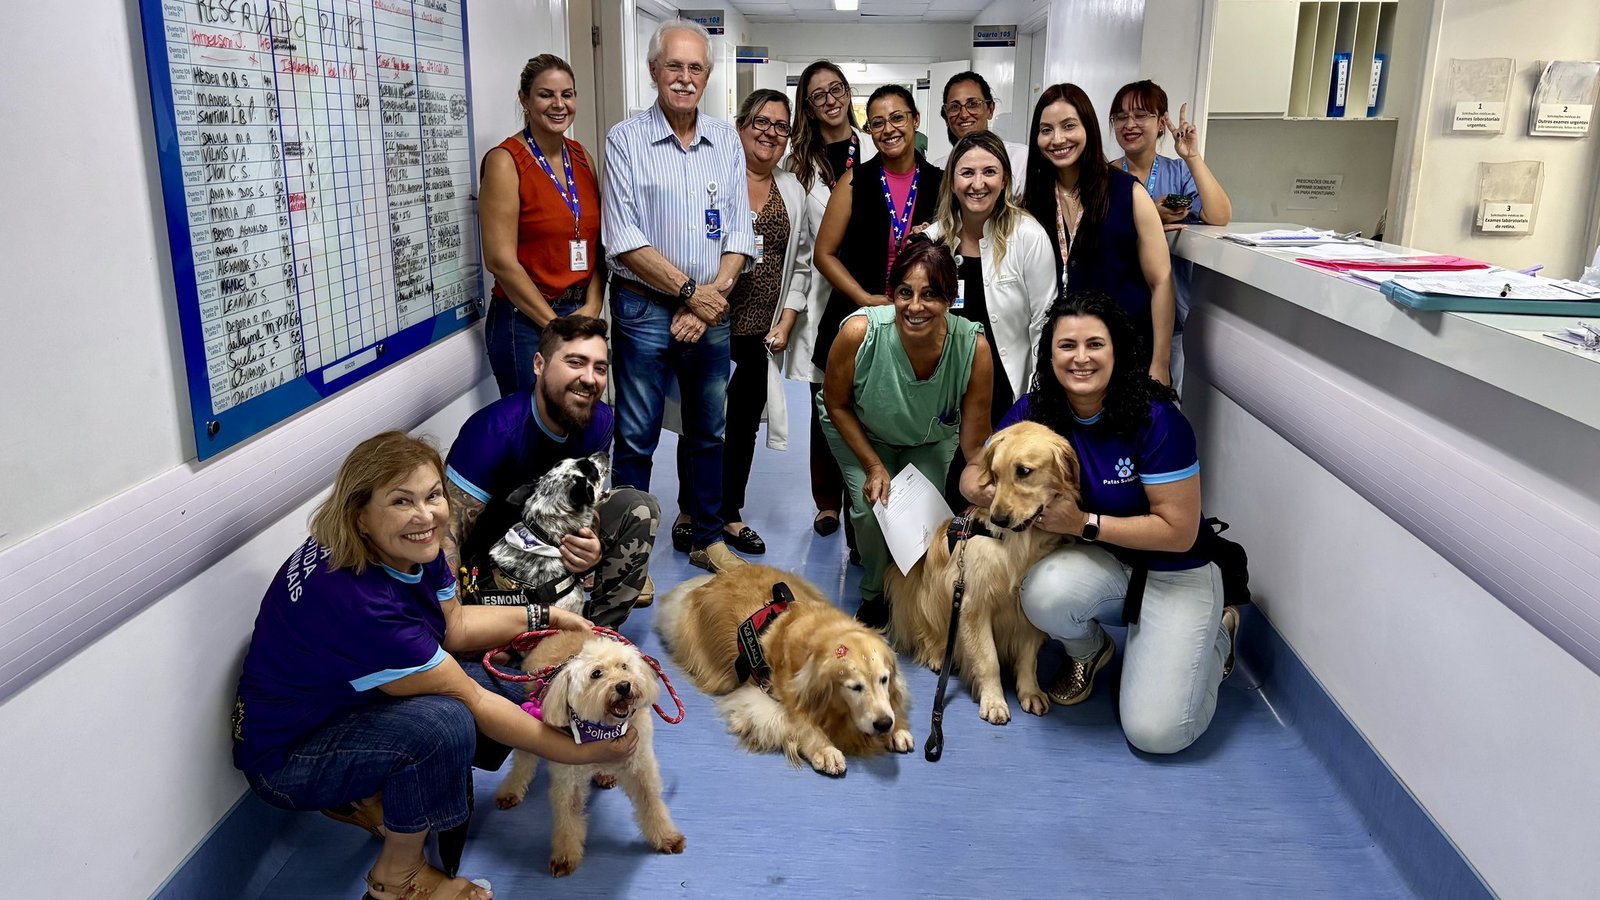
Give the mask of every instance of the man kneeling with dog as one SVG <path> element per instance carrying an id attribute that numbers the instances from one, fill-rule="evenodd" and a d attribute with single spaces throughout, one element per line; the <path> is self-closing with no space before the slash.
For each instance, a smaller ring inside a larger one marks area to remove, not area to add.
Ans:
<path id="1" fill-rule="evenodd" d="M 556 319 L 546 326 L 534 362 L 535 385 L 489 404 L 465 421 L 446 459 L 451 516 L 445 550 L 453 572 L 467 565 L 465 584 L 487 589 L 514 586 L 495 579 L 488 550 L 510 532 L 558 557 L 568 574 L 593 586 L 581 613 L 597 625 L 618 628 L 636 606 L 648 605 L 653 596 L 647 569 L 660 516 L 655 497 L 629 487 L 616 487 L 598 503 L 596 525 L 563 535 L 537 535 L 523 523 L 523 506 L 512 496 L 562 461 L 610 452 L 614 427 L 613 409 L 600 400 L 607 383 L 609 360 L 604 320 L 576 314 Z M 471 591 L 463 591 L 463 602 L 473 602 Z"/>

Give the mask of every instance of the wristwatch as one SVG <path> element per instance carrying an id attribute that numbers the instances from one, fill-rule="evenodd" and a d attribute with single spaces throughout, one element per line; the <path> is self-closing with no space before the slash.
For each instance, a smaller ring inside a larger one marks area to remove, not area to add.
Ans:
<path id="1" fill-rule="evenodd" d="M 1086 542 L 1094 542 L 1098 539 L 1100 527 L 1100 515 L 1097 513 L 1087 513 L 1088 519 L 1083 526 L 1080 538 Z"/>
<path id="2" fill-rule="evenodd" d="M 688 303 L 695 293 L 697 286 L 695 282 L 691 279 L 687 279 L 682 286 L 678 289 L 677 296 L 680 305 L 684 305 Z"/>

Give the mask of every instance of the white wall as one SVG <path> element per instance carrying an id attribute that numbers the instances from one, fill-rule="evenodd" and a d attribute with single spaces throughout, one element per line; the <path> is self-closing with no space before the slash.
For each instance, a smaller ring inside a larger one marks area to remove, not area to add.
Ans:
<path id="1" fill-rule="evenodd" d="M 1390 172 L 1395 149 L 1396 123 L 1381 121 L 1293 121 L 1250 119 L 1211 119 L 1206 130 L 1205 158 L 1232 201 L 1234 222 L 1291 222 L 1343 232 L 1355 230 L 1370 236 L 1387 206 L 1390 192 Z M 1298 210 L 1288 208 L 1292 181 L 1296 175 L 1337 175 L 1343 178 L 1336 210 Z M 1164 139 L 1161 152 L 1172 154 L 1170 139 Z M 1113 138 L 1110 153 L 1118 153 Z"/>
<path id="2" fill-rule="evenodd" d="M 843 25 L 796 23 L 751 23 L 748 27 L 750 39 L 747 43 L 769 47 L 770 58 L 805 64 L 825 57 L 843 66 L 847 62 L 924 62 L 969 58 L 972 31 L 969 25 L 922 24 L 918 25 Z"/>
<path id="3" fill-rule="evenodd" d="M 1141 77 L 1141 51 L 1145 21 L 1145 0 L 1050 0 L 1045 85 L 1067 82 L 1076 84 L 1088 94 L 1106 140 L 1108 156 L 1120 155 L 1114 141 L 1108 136 L 1106 119 L 1111 99 L 1122 85 Z"/>
<path id="4" fill-rule="evenodd" d="M 154 475 L 193 464 L 166 238 L 155 162 L 138 4 L 91 0 L 67 13 L 45 4 L 24 4 L 0 36 L 0 113 L 8 123 L 27 123 L 27 137 L 0 145 L 0 166 L 31 177 L 14 179 L 7 209 L 28 209 L 29 217 L 6 216 L 0 229 L 12 265 L 0 305 L 10 328 L 0 371 L 5 381 L 0 467 L 7 475 L 7 498 L 0 506 L 0 547 L 12 545 Z M 8 894 L 147 896 L 245 790 L 228 757 L 226 722 L 238 666 L 262 589 L 305 530 L 306 505 L 239 546 L 231 555 L 0 705 L 0 795 L 8 828 L 0 853 Z M 565 49 L 564 0 L 469 0 L 476 149 L 481 153 L 514 128 L 516 78 L 529 55 Z M 466 415 L 488 398 L 486 384 L 434 415 L 424 428 L 448 442 Z M 78 35 L 70 55 L 37 38 L 66 28 Z M 85 120 L 94 122 L 94 144 L 83 143 Z M 380 381 L 351 389 L 372 391 L 382 405 Z M 476 329 L 451 340 L 482 341 Z"/>
<path id="5" fill-rule="evenodd" d="M 1516 269 L 1543 262 L 1547 274 L 1575 278 L 1593 254 L 1596 182 L 1600 175 L 1600 129 L 1593 128 L 1586 139 L 1527 137 L 1528 114 L 1533 90 L 1545 61 L 1600 59 L 1600 4 L 1545 0 L 1434 0 L 1438 32 L 1415 125 L 1417 149 L 1413 150 L 1401 240 L 1419 248 L 1474 257 Z M 1472 229 L 1479 163 L 1542 159 L 1546 168 L 1534 235 L 1479 237 Z M 1505 134 L 1497 136 L 1458 136 L 1448 133 L 1445 111 L 1450 105 L 1449 64 L 1452 58 L 1510 57 L 1516 60 Z"/>

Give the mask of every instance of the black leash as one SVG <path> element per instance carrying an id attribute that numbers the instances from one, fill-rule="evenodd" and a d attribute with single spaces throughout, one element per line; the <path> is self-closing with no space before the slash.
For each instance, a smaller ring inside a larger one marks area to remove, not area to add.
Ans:
<path id="1" fill-rule="evenodd" d="M 925 746 L 925 758 L 930 762 L 937 762 L 942 756 L 944 745 L 942 725 L 946 695 L 957 640 L 959 617 L 964 598 L 965 586 L 965 563 L 964 554 L 968 540 L 972 534 L 971 509 L 966 516 L 959 517 L 960 526 L 956 530 L 956 552 L 958 575 L 954 584 L 949 628 L 945 653 L 938 680 L 933 706 L 930 734 Z"/>

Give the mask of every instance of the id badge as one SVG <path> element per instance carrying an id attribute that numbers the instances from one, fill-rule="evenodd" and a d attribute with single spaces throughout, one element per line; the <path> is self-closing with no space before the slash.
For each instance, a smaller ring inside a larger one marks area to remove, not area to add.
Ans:
<path id="1" fill-rule="evenodd" d="M 586 239 L 574 239 L 569 242 L 570 251 L 569 262 L 569 269 L 573 272 L 585 272 L 589 270 L 588 248 Z"/>
<path id="2" fill-rule="evenodd" d="M 705 222 L 706 238 L 713 240 L 721 240 L 723 236 L 721 224 L 720 211 L 714 208 L 709 208 L 705 210 Z"/>
<path id="3" fill-rule="evenodd" d="M 958 310 L 964 308 L 964 280 L 957 280 L 957 286 L 956 297 L 950 307 L 951 310 Z"/>
<path id="4" fill-rule="evenodd" d="M 764 235 L 757 233 L 755 236 L 755 261 L 759 266 L 764 260 Z"/>

